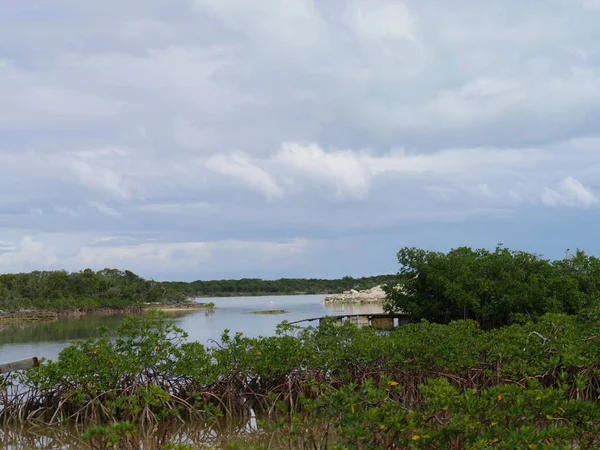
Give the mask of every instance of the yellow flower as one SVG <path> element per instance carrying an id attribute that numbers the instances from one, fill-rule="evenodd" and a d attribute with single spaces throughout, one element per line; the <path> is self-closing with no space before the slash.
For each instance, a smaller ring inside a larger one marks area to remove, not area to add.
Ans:
<path id="1" fill-rule="evenodd" d="M 414 441 L 417 441 L 421 439 L 421 436 L 419 435 L 413 435 L 411 439 Z"/>
<path id="2" fill-rule="evenodd" d="M 502 396 L 500 393 L 497 397 L 497 401 L 501 401 L 503 397 Z"/>
<path id="3" fill-rule="evenodd" d="M 399 383 L 395 381 L 390 381 L 389 380 L 388 385 L 392 386 L 396 386 L 400 384 Z"/>
<path id="4" fill-rule="evenodd" d="M 385 425 L 382 425 L 378 428 L 381 430 L 385 430 L 386 426 L 385 428 Z"/>

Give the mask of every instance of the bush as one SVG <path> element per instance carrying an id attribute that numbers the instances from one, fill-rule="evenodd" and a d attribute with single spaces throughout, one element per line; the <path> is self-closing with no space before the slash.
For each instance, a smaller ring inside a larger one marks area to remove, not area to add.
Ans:
<path id="1" fill-rule="evenodd" d="M 433 322 L 444 323 L 459 319 L 473 319 L 486 328 L 534 319 L 548 313 L 576 314 L 595 303 L 600 296 L 600 259 L 589 257 L 579 250 L 573 258 L 563 261 L 550 261 L 533 254 L 498 247 L 492 252 L 483 249 L 475 250 L 465 247 L 460 247 L 445 254 L 412 248 L 404 248 L 397 254 L 401 267 L 397 278 L 385 287 L 387 295 L 386 311 L 402 311 L 410 314 L 414 320 L 426 319 Z"/>

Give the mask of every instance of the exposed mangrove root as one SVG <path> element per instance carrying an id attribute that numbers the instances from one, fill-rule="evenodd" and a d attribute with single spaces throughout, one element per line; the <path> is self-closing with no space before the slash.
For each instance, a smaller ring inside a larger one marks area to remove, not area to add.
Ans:
<path id="1" fill-rule="evenodd" d="M 576 323 L 576 319 L 550 318 L 546 324 L 536 325 L 547 339 L 528 340 L 532 330 L 521 325 L 509 331 L 484 333 L 471 323 L 443 327 L 429 324 L 410 325 L 389 335 L 380 335 L 372 330 L 325 324 L 316 330 L 297 331 L 283 327 L 279 336 L 254 339 L 224 334 L 219 346 L 205 347 L 197 343 L 185 343 L 183 333 L 168 320 L 152 316 L 148 318 L 132 318 L 120 327 L 115 342 L 106 336 L 74 344 L 63 351 L 57 361 L 43 361 L 39 368 L 3 378 L 0 399 L 0 424 L 34 424 L 38 425 L 112 423 L 125 421 L 145 426 L 171 422 L 199 421 L 210 422 L 219 417 L 269 416 L 305 412 L 307 403 L 317 400 L 325 393 L 351 386 L 358 388 L 369 383 L 384 385 L 391 380 L 394 387 L 387 395 L 400 408 L 414 408 L 424 401 L 421 385 L 432 379 L 443 379 L 458 390 L 478 392 L 500 386 L 526 387 L 535 382 L 543 388 L 558 389 L 566 399 L 596 402 L 600 395 L 600 362 L 594 359 L 600 346 L 597 340 L 588 338 L 591 330 Z"/>

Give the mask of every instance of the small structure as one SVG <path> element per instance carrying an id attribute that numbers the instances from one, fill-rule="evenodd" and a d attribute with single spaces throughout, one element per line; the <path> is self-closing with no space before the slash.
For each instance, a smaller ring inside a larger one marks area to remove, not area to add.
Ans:
<path id="1" fill-rule="evenodd" d="M 389 331 L 394 329 L 395 327 L 394 322 L 394 318 L 392 317 L 380 317 L 378 318 L 373 318 L 371 321 L 371 326 L 376 329 L 378 330 L 385 331 Z"/>
<path id="2" fill-rule="evenodd" d="M 305 322 L 319 321 L 319 323 L 326 321 L 334 321 L 334 325 L 341 325 L 346 321 L 350 322 L 358 326 L 369 326 L 369 325 L 378 330 L 385 331 L 389 331 L 394 329 L 398 326 L 408 323 L 411 319 L 407 313 L 395 313 L 391 314 L 375 313 L 370 314 L 351 314 L 334 316 L 335 315 L 312 318 L 290 322 L 290 324 L 297 324 Z"/>
<path id="3" fill-rule="evenodd" d="M 355 316 L 351 317 L 348 317 L 348 321 L 359 327 L 366 326 L 370 325 L 369 324 L 369 318 L 366 316 Z"/>
<path id="4" fill-rule="evenodd" d="M 0 374 L 5 373 L 16 371 L 27 370 L 39 366 L 39 361 L 37 357 L 32 357 L 34 358 L 29 358 L 21 360 L 11 362 L 7 363 L 0 363 Z"/>

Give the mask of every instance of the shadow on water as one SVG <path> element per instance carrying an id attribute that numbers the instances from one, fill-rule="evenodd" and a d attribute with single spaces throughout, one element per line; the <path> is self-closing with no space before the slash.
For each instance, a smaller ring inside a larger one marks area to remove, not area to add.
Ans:
<path id="1" fill-rule="evenodd" d="M 107 329 L 110 336 L 126 317 L 144 313 L 135 314 L 129 313 L 127 314 L 101 315 L 90 314 L 78 316 L 69 316 L 52 321 L 21 324 L 0 325 L 0 348 L 4 345 L 44 342 L 59 342 L 80 340 L 98 336 L 98 331 L 101 327 Z M 167 313 L 172 316 L 181 317 L 191 314 L 197 314 L 198 311 L 179 311 Z M 202 314 L 210 314 L 213 312 L 207 311 Z"/>
<path id="2" fill-rule="evenodd" d="M 66 319 L 60 319 L 52 322 L 32 323 L 20 325 L 10 325 L 0 326 L 0 345 L 39 342 L 54 341 L 77 340 L 97 336 L 99 326 L 107 327 L 109 332 L 114 330 L 123 320 L 125 316 L 97 317 L 84 316 L 82 317 L 73 317 Z"/>

